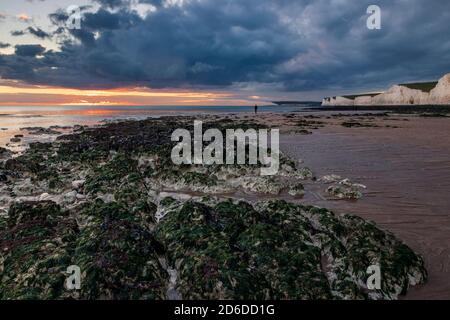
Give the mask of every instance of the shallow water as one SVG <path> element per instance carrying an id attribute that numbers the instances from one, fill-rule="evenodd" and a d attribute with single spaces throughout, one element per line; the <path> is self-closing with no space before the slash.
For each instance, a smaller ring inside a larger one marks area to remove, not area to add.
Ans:
<path id="1" fill-rule="evenodd" d="M 100 123 L 105 120 L 110 121 L 122 119 L 140 119 L 170 115 L 176 116 L 198 114 L 209 114 L 253 112 L 253 107 L 239 106 L 112 106 L 104 107 L 72 106 L 37 106 L 30 107 L 20 106 L 14 107 L 0 106 L 0 146 L 5 147 L 10 142 L 10 138 L 17 134 L 27 134 L 20 128 L 29 127 L 48 127 L 54 125 L 64 126 L 83 125 L 87 125 L 91 126 Z M 304 108 L 297 106 L 260 106 L 257 112 L 289 112 L 302 110 Z M 10 149 L 21 149 L 21 145 L 14 144 L 10 144 Z M 37 139 L 40 141 L 47 141 L 53 138 L 44 136 Z"/>
<path id="2" fill-rule="evenodd" d="M 357 202 L 341 201 L 327 201 L 314 192 L 307 194 L 304 201 L 333 209 L 337 213 L 351 213 L 376 222 L 380 227 L 393 233 L 425 258 L 429 277 L 428 283 L 421 287 L 415 288 L 408 293 L 406 299 L 450 299 L 450 126 L 450 119 L 411 118 L 408 122 L 402 123 L 401 128 L 346 128 L 339 126 L 328 126 L 309 136 L 284 136 L 281 140 L 281 148 L 294 158 L 303 159 L 316 175 L 337 174 L 368 186 L 363 198 Z"/>

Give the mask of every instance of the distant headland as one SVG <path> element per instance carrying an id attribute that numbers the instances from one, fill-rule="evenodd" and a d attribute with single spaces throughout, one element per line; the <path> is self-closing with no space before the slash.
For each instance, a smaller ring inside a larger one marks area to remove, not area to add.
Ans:
<path id="1" fill-rule="evenodd" d="M 323 99 L 322 106 L 388 106 L 421 105 L 450 105 L 450 73 L 442 77 L 439 81 L 429 82 L 421 82 L 395 85 L 385 92 L 380 92 L 352 95 L 329 97 Z"/>

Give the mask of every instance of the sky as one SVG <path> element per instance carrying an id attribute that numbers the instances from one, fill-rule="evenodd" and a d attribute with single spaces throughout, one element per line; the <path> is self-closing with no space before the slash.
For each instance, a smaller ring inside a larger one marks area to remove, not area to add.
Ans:
<path id="1" fill-rule="evenodd" d="M 330 95 L 381 91 L 396 83 L 436 80 L 450 71 L 450 1 L 443 0 L 219 0 L 0 0 L 0 105 L 240 105 L 263 104 L 276 100 L 319 100 Z M 381 10 L 381 29 L 367 29 L 368 5 L 378 5 Z M 78 6 L 81 18 L 79 28 L 72 29 L 66 21 L 74 21 L 66 9 L 71 6 Z"/>

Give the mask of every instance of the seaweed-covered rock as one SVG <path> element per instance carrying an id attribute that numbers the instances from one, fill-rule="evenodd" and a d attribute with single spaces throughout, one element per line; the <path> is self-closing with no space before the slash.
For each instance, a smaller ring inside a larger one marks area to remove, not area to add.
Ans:
<path id="1" fill-rule="evenodd" d="M 322 182 L 326 184 L 335 183 L 342 180 L 342 177 L 338 175 L 332 174 L 330 175 L 326 175 L 317 180 L 320 182 Z"/>
<path id="2" fill-rule="evenodd" d="M 366 189 L 366 186 L 357 183 L 353 183 L 350 179 L 343 179 L 337 175 L 327 175 L 319 179 L 319 183 L 320 182 L 327 184 L 333 184 L 326 189 L 327 193 L 334 198 L 338 199 L 342 199 L 355 200 L 360 199 L 363 195 L 361 191 L 362 189 Z"/>
<path id="3" fill-rule="evenodd" d="M 261 203 L 254 207 L 246 202 L 218 201 L 210 200 L 198 202 L 192 200 L 181 204 L 172 199 L 160 205 L 167 206 L 167 211 L 157 227 L 156 236 L 165 245 L 169 264 L 179 272 L 177 287 L 183 298 L 191 299 L 340 299 L 395 298 L 410 286 L 425 281 L 426 275 L 422 259 L 393 237 L 361 219 L 349 217 L 338 218 L 329 210 L 290 204 L 280 200 Z M 379 263 L 383 271 L 383 289 L 369 293 L 365 285 L 368 266 Z"/>
<path id="4" fill-rule="evenodd" d="M 64 296 L 64 284 L 66 268 L 71 264 L 71 255 L 78 230 L 75 220 L 63 215 L 57 205 L 50 201 L 15 204 L 10 209 L 6 228 L 0 228 L 0 299 L 54 299 Z"/>
<path id="5" fill-rule="evenodd" d="M 362 193 L 357 188 L 353 187 L 349 187 L 341 185 L 335 185 L 328 187 L 326 190 L 327 193 L 333 197 L 339 199 L 345 199 L 356 200 L 361 198 L 362 197 Z"/>
<path id="6" fill-rule="evenodd" d="M 265 192 L 276 196 L 284 190 L 296 197 L 303 193 L 303 180 L 313 179 L 311 170 L 280 154 L 280 171 L 273 177 L 260 177 L 260 165 L 174 165 L 170 158 L 172 143 L 169 137 L 175 128 L 191 128 L 192 118 L 163 118 L 112 123 L 96 128 L 78 127 L 75 133 L 59 137 L 53 143 L 32 143 L 27 151 L 15 158 L 6 157 L 0 164 L 0 299 L 165 299 L 174 297 L 189 299 L 391 299 L 406 291 L 410 285 L 422 283 L 427 278 L 422 259 L 388 233 L 361 219 L 349 216 L 337 217 L 329 210 L 275 201 L 258 203 L 212 198 L 211 193 L 229 197 L 244 196 L 253 201 Z M 382 290 L 368 291 L 365 286 L 366 268 L 373 264 L 379 264 L 383 273 Z M 67 268 L 72 264 L 81 268 L 81 290 L 71 291 L 64 289 Z M 215 121 L 210 119 L 203 129 L 216 127 L 221 129 L 257 127 L 253 122 Z M 363 186 L 339 179 L 331 187 L 360 190 Z"/>
<path id="7" fill-rule="evenodd" d="M 166 287 L 166 282 L 168 275 L 159 262 L 157 257 L 162 248 L 154 238 L 151 231 L 142 224 L 139 217 L 130 212 L 125 208 L 116 203 L 107 204 L 99 201 L 85 208 L 82 214 L 82 218 L 86 219 L 86 225 L 82 228 L 76 243 L 73 260 L 74 264 L 79 266 L 82 272 L 83 283 L 81 290 L 80 297 L 86 299 L 161 299 L 165 297 Z"/>
<path id="8" fill-rule="evenodd" d="M 0 159 L 2 159 L 9 158 L 12 154 L 10 150 L 0 147 Z"/>
<path id="9" fill-rule="evenodd" d="M 127 155 L 122 153 L 117 154 L 112 156 L 110 160 L 103 165 L 97 167 L 93 170 L 92 174 L 88 175 L 85 185 L 86 191 L 95 193 L 102 192 L 109 192 L 117 187 L 123 179 L 134 173 L 137 174 L 137 162 Z"/>
<path id="10" fill-rule="evenodd" d="M 305 195 L 304 194 L 304 188 L 303 184 L 299 183 L 296 184 L 290 187 L 288 192 L 290 195 L 296 197 Z"/>

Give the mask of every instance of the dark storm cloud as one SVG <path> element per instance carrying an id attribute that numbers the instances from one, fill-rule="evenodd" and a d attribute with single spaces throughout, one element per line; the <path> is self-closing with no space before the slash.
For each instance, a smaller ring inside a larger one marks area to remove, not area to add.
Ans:
<path id="1" fill-rule="evenodd" d="M 38 55 L 41 55 L 45 50 L 45 48 L 40 45 L 16 45 L 15 48 L 15 53 L 17 56 L 24 57 L 34 57 Z"/>
<path id="2" fill-rule="evenodd" d="M 0 42 L 0 49 L 2 49 L 7 48 L 11 46 L 9 43 L 6 43 Z"/>
<path id="3" fill-rule="evenodd" d="M 88 30 L 100 30 L 127 29 L 133 26 L 137 25 L 142 22 L 141 18 L 135 13 L 130 12 L 125 10 L 117 14 L 100 8 L 97 12 L 93 13 L 87 13 L 84 15 L 83 22 L 84 27 Z"/>
<path id="4" fill-rule="evenodd" d="M 63 41 L 59 52 L 46 51 L 42 58 L 30 57 L 15 70 L 20 54 L 3 56 L 0 66 L 0 75 L 4 78 L 13 78 L 35 83 L 87 88 L 132 86 L 201 88 L 207 86 L 227 87 L 248 84 L 270 86 L 283 90 L 302 91 L 323 89 L 384 87 L 389 83 L 436 78 L 450 71 L 450 40 L 447 31 L 450 19 L 450 3 L 438 0 L 430 0 L 425 7 L 422 0 L 398 1 L 377 1 L 382 9 L 382 30 L 373 31 L 366 29 L 366 9 L 373 1 L 283 0 L 276 1 L 244 0 L 216 1 L 185 1 L 183 5 L 165 5 L 159 0 L 139 0 L 158 8 L 143 18 L 128 7 L 129 0 L 97 0 L 102 7 L 95 12 L 84 12 L 81 30 L 64 30 L 67 14 L 61 11 L 51 15 L 51 21 L 60 28 L 58 33 L 71 34 L 77 41 Z"/>
<path id="5" fill-rule="evenodd" d="M 29 27 L 26 30 L 31 34 L 41 39 L 51 38 L 50 37 L 50 35 L 46 32 L 39 28 Z"/>
<path id="6" fill-rule="evenodd" d="M 9 33 L 13 36 L 21 36 L 25 35 L 25 31 L 19 30 L 15 30 L 13 31 L 12 31 Z"/>
<path id="7" fill-rule="evenodd" d="M 50 39 L 51 37 L 51 35 L 43 30 L 37 27 L 29 27 L 24 30 L 15 30 L 10 32 L 11 35 L 16 37 L 21 36 L 23 36 L 28 33 L 40 39 Z"/>

